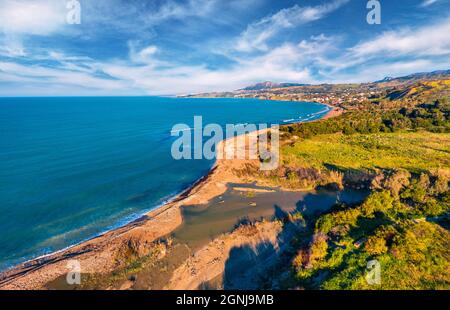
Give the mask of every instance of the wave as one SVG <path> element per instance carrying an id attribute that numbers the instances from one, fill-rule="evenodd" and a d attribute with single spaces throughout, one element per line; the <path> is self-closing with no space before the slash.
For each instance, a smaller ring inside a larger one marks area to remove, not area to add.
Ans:
<path id="1" fill-rule="evenodd" d="M 192 184 L 178 191 L 173 192 L 169 195 L 150 203 L 143 205 L 141 210 L 131 210 L 130 215 L 120 214 L 110 222 L 103 224 L 93 233 L 83 233 L 78 240 L 69 240 L 73 234 L 78 235 L 76 229 L 71 231 L 65 231 L 60 234 L 52 237 L 58 239 L 64 239 L 64 245 L 68 245 L 58 250 L 51 246 L 43 248 L 37 251 L 33 250 L 31 255 L 26 254 L 23 256 L 20 254 L 13 259 L 0 259 L 0 271 L 14 266 L 23 262 L 36 259 L 35 257 L 41 258 L 64 251 L 79 244 L 96 237 L 105 233 L 123 226 L 138 219 L 150 211 L 155 210 L 176 199 L 179 195 L 192 186 Z M 284 123 L 306 121 L 313 118 L 317 118 L 322 114 L 327 112 L 331 109 L 327 107 L 315 113 L 311 113 L 304 119 L 305 116 L 292 115 L 293 118 L 283 120 Z M 167 127 L 158 132 L 162 135 L 159 142 L 172 139 L 166 132 L 174 133 L 189 132 L 195 129 L 186 127 L 179 130 L 171 130 Z M 89 224 L 79 228 L 81 230 L 93 232 L 92 228 Z M 51 244 L 49 238 L 43 239 L 46 236 L 35 240 Z M 30 253 L 31 247 L 23 247 L 23 253 Z M 235 127 L 240 127 L 248 125 L 248 123 L 238 123 Z M 132 140 L 139 142 L 142 140 Z M 92 224 L 95 226 L 98 222 Z M 202 175 L 199 179 L 203 178 Z M 198 183 L 196 181 L 192 183 Z"/>
<path id="2" fill-rule="evenodd" d="M 116 220 L 115 223 L 108 226 L 104 229 L 97 233 L 91 234 L 91 236 L 82 239 L 58 250 L 53 249 L 50 247 L 44 248 L 35 253 L 38 255 L 23 256 L 4 264 L 0 264 L 0 272 L 4 272 L 21 264 L 26 264 L 30 262 L 43 259 L 63 252 L 80 245 L 86 242 L 99 237 L 107 233 L 130 224 L 140 219 L 150 212 L 158 209 L 174 201 L 204 178 L 204 174 L 196 180 L 180 190 L 172 192 L 172 193 L 161 198 L 158 203 L 148 208 L 132 213 L 127 216 L 123 216 L 120 220 Z M 86 225 L 77 229 L 65 232 L 51 238 L 58 238 L 72 234 L 77 231 L 86 229 Z M 212 169 L 213 165 L 212 164 L 208 172 Z"/>
<path id="3" fill-rule="evenodd" d="M 295 119 L 289 119 L 287 120 L 283 120 L 282 122 L 286 123 L 290 123 L 295 121 Z"/>
<path id="4" fill-rule="evenodd" d="M 172 130 L 170 131 L 171 135 L 173 133 L 177 133 L 186 131 L 190 131 L 194 130 L 193 126 L 192 128 L 180 129 L 176 130 Z"/>

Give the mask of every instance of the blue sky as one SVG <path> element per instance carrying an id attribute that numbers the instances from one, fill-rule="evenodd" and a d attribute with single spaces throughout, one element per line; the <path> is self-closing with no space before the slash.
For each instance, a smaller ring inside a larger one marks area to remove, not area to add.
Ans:
<path id="1" fill-rule="evenodd" d="M 68 0 L 0 0 L 0 96 L 18 96 L 131 95 L 169 95 L 213 91 L 234 90 L 256 82 L 265 81 L 314 83 L 367 82 L 390 76 L 397 76 L 418 72 L 450 68 L 450 0 L 381 0 L 382 16 L 381 25 L 369 25 L 366 21 L 368 0 L 170 0 L 81 0 L 81 25 L 71 25 L 66 22 Z"/>

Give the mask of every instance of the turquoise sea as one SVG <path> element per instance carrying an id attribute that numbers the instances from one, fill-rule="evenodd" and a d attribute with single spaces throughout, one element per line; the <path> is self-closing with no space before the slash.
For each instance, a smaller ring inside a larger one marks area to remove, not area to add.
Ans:
<path id="1" fill-rule="evenodd" d="M 321 118 L 328 111 L 328 107 L 315 103 L 270 101 L 251 99 L 204 99 L 149 97 L 56 97 L 52 98 L 0 98 L 0 270 L 32 258 L 70 246 L 137 218 L 144 213 L 159 206 L 197 180 L 211 168 L 213 162 L 208 160 L 174 160 L 171 156 L 171 144 L 177 138 L 171 136 L 172 125 L 185 123 L 192 127 L 195 115 L 203 117 L 203 124 L 212 123 L 224 124 L 263 123 L 276 124 Z"/>

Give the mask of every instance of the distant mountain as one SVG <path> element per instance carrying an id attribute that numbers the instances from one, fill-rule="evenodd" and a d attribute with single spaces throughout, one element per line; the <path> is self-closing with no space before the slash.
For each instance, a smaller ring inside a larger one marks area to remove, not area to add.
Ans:
<path id="1" fill-rule="evenodd" d="M 433 79 L 446 78 L 450 77 L 450 70 L 437 70 L 439 71 L 415 73 L 405 76 L 393 78 L 394 77 L 387 77 L 382 80 L 380 80 L 373 83 L 376 83 L 397 82 L 414 81 L 421 80 L 429 80 Z"/>
<path id="2" fill-rule="evenodd" d="M 267 81 L 265 82 L 257 83 L 253 85 L 240 89 L 238 90 L 241 91 L 254 91 L 268 89 L 282 88 L 300 86 L 306 86 L 309 84 L 289 83 L 278 83 Z"/>
<path id="3" fill-rule="evenodd" d="M 396 78 L 390 77 L 385 77 L 384 79 L 374 82 L 376 83 L 380 83 L 392 81 L 392 80 Z"/>
<path id="4" fill-rule="evenodd" d="M 387 89 L 390 91 L 398 89 L 391 95 L 392 99 L 414 96 L 416 92 L 414 89 L 416 83 L 420 83 L 429 90 L 422 92 L 431 98 L 435 93 L 442 96 L 442 90 L 436 90 L 434 86 L 436 85 L 448 92 L 448 86 L 450 82 L 450 69 L 448 70 L 441 70 L 430 72 L 426 72 L 416 73 L 400 77 L 394 77 L 388 76 L 381 80 L 369 83 L 365 83 L 359 84 L 355 83 L 351 84 L 312 84 L 290 83 L 280 83 L 268 81 L 262 82 L 233 91 L 205 93 L 187 95 L 186 97 L 214 98 L 221 97 L 248 97 L 255 98 L 259 97 L 276 98 L 280 95 L 285 95 L 280 98 L 286 98 L 294 94 L 309 94 L 313 93 L 322 95 L 330 93 L 340 93 L 344 92 L 351 93 L 365 93 L 369 88 L 371 92 L 377 89 Z M 399 88 L 409 88 L 403 93 L 398 91 Z M 438 81 L 445 80 L 442 82 Z"/>

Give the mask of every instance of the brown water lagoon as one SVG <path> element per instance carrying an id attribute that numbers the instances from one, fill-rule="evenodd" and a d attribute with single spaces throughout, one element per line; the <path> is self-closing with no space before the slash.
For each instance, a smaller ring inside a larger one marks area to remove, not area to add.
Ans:
<path id="1" fill-rule="evenodd" d="M 285 217 L 289 213 L 299 212 L 305 217 L 311 217 L 329 210 L 338 203 L 354 204 L 367 198 L 368 192 L 351 190 L 336 191 L 324 189 L 309 191 L 288 191 L 277 188 L 259 186 L 252 184 L 229 183 L 225 192 L 204 204 L 189 205 L 182 207 L 183 223 L 175 230 L 160 240 L 171 240 L 170 245 L 164 252 L 164 257 L 155 259 L 153 263 L 146 263 L 144 268 L 138 268 L 133 274 L 132 279 L 123 276 L 122 272 L 102 275 L 84 276 L 84 289 L 120 289 L 205 288 L 229 288 L 252 287 L 253 283 L 244 275 L 264 260 L 263 265 L 267 264 L 267 260 L 274 261 L 271 256 L 276 257 L 273 246 L 282 235 L 290 234 L 289 228 L 284 231 L 279 231 L 279 227 L 272 220 Z M 75 289 L 67 284 L 64 275 L 44 286 L 49 289 Z M 241 226 L 241 231 L 237 228 L 241 223 L 260 222 L 264 219 L 268 220 L 256 229 L 259 233 L 246 235 L 245 229 L 248 225 Z M 215 266 L 206 266 L 215 256 L 225 261 L 225 269 L 220 262 Z M 249 244 L 254 241 L 258 248 L 258 256 L 255 256 L 254 250 Z M 123 274 L 129 274 L 131 270 L 125 270 Z M 245 244 L 244 248 L 240 247 L 240 243 Z M 201 272 L 209 274 L 204 277 Z M 203 271 L 199 266 L 205 266 Z"/>
<path id="2" fill-rule="evenodd" d="M 276 188 L 259 186 L 252 184 L 228 184 L 228 189 L 224 194 L 213 199 L 208 204 L 187 206 L 182 208 L 183 224 L 171 234 L 175 242 L 185 244 L 194 250 L 206 244 L 221 234 L 229 232 L 242 222 L 259 220 L 264 219 L 268 220 L 283 216 L 283 213 L 288 213 L 299 211 L 306 216 L 325 212 L 338 203 L 354 204 L 362 201 L 368 196 L 368 191 L 359 191 L 347 189 L 342 191 L 336 191 L 323 189 L 311 191 L 287 191 Z"/>

